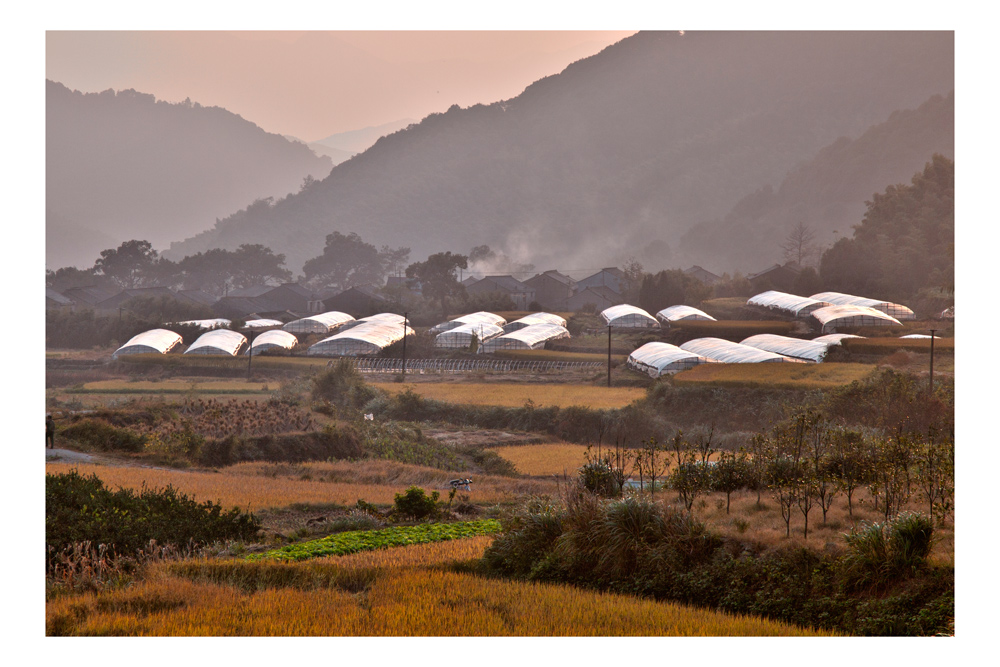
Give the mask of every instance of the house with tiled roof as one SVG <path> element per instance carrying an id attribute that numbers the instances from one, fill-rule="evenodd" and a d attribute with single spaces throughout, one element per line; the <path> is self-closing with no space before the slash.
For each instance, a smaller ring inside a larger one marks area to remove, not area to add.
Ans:
<path id="1" fill-rule="evenodd" d="M 576 312 L 592 306 L 596 312 L 600 312 L 609 307 L 623 303 L 623 296 L 608 286 L 599 285 L 580 289 L 566 301 L 566 310 Z"/>
<path id="2" fill-rule="evenodd" d="M 526 285 L 536 290 L 536 300 L 543 308 L 550 310 L 565 310 L 567 301 L 576 291 L 576 281 L 570 277 L 555 270 L 548 270 L 523 282 Z"/>
<path id="3" fill-rule="evenodd" d="M 685 274 L 694 278 L 695 278 L 706 285 L 712 285 L 723 279 L 721 277 L 697 265 L 693 265 L 692 267 L 684 270 Z"/>
<path id="4" fill-rule="evenodd" d="M 517 309 L 524 310 L 528 309 L 529 304 L 536 300 L 536 290 L 510 275 L 496 275 L 494 276 L 486 276 L 480 280 L 466 287 L 466 291 L 470 294 L 477 294 L 493 292 L 500 292 L 510 297 Z"/>
<path id="5" fill-rule="evenodd" d="M 106 300 L 115 295 L 119 291 L 91 285 L 66 289 L 61 293 L 66 297 L 73 301 L 77 307 L 89 308 L 93 309 L 99 303 Z"/>
<path id="6" fill-rule="evenodd" d="M 172 298 L 176 298 L 176 294 L 170 289 L 166 287 L 154 286 L 155 287 L 132 288 L 124 290 L 94 305 L 94 309 L 100 311 L 115 311 L 122 307 L 128 301 L 134 298 L 160 298 L 165 297 Z"/>
<path id="7" fill-rule="evenodd" d="M 380 293 L 378 288 L 372 285 L 361 285 L 352 287 L 322 301 L 323 305 L 323 312 L 337 311 L 349 314 L 358 319 L 391 310 L 395 304 Z"/>
<path id="8" fill-rule="evenodd" d="M 581 280 L 577 281 L 576 288 L 579 291 L 593 287 L 605 287 L 610 289 L 619 294 L 623 294 L 630 287 L 629 282 L 622 270 L 616 267 L 608 267 L 602 269 L 598 272 Z"/>

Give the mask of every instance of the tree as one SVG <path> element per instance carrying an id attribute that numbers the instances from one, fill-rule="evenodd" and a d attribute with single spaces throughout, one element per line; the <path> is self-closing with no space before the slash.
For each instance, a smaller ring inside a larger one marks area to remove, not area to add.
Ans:
<path id="1" fill-rule="evenodd" d="M 817 256 L 820 248 L 814 243 L 817 233 L 800 220 L 790 231 L 783 242 L 778 245 L 783 251 L 784 259 L 788 262 L 795 262 L 796 266 L 803 267 Z"/>
<path id="2" fill-rule="evenodd" d="M 468 259 L 465 255 L 454 254 L 449 251 L 430 255 L 426 261 L 414 263 L 408 266 L 405 273 L 410 282 L 420 283 L 423 296 L 440 303 L 443 318 L 447 319 L 447 298 L 462 297 L 465 293 L 465 289 L 458 280 L 457 275 L 458 269 L 468 269 Z"/>
<path id="3" fill-rule="evenodd" d="M 410 248 L 404 247 L 393 249 L 384 244 L 379 252 L 383 265 L 383 272 L 388 275 L 397 276 L 404 270 L 409 260 Z"/>
<path id="4" fill-rule="evenodd" d="M 526 277 L 534 268 L 534 264 L 518 262 L 502 251 L 495 251 L 487 245 L 480 245 L 471 249 L 467 258 L 469 265 L 475 270 L 488 274 L 509 274 L 519 279 Z"/>
<path id="5" fill-rule="evenodd" d="M 306 281 L 316 288 L 330 288 L 343 291 L 353 286 L 381 283 L 384 275 L 382 258 L 374 245 L 365 242 L 355 233 L 343 234 L 335 231 L 326 237 L 326 243 L 321 255 L 306 261 L 303 268 Z"/>
<path id="6" fill-rule="evenodd" d="M 119 286 L 124 289 L 130 289 L 142 286 L 148 279 L 150 273 L 156 262 L 158 255 L 149 242 L 144 240 L 131 240 L 121 244 L 117 249 L 109 249 L 102 251 L 93 268 L 95 274 L 107 276 Z"/>
<path id="7" fill-rule="evenodd" d="M 231 272 L 233 285 L 238 288 L 245 288 L 254 285 L 267 284 L 271 281 L 286 282 L 292 280 L 292 272 L 284 267 L 285 254 L 276 254 L 269 248 L 259 244 L 242 244 L 231 255 Z"/>
<path id="8" fill-rule="evenodd" d="M 186 289 L 199 289 L 217 297 L 223 296 L 233 284 L 232 253 L 221 248 L 215 248 L 185 257 L 177 264 L 183 275 L 183 283 Z"/>
<path id="9" fill-rule="evenodd" d="M 696 305 L 711 295 L 711 288 L 695 278 L 678 269 L 660 271 L 655 274 L 645 274 L 638 291 L 638 305 L 652 314 L 672 305 Z"/>

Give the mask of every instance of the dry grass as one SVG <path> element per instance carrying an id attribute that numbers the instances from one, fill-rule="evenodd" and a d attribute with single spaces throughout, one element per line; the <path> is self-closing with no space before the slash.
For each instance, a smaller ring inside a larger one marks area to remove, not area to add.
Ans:
<path id="1" fill-rule="evenodd" d="M 457 404 L 514 407 L 523 407 L 529 399 L 538 407 L 555 406 L 559 407 L 580 406 L 596 409 L 619 408 L 645 396 L 645 389 L 633 387 L 605 387 L 585 385 L 505 383 L 437 383 L 425 382 L 410 384 L 383 382 L 375 385 L 391 394 L 397 394 L 409 388 L 425 398 Z"/>
<path id="2" fill-rule="evenodd" d="M 863 354 L 889 354 L 897 350 L 904 350 L 929 354 L 931 347 L 931 339 L 905 339 L 897 337 L 887 337 L 883 338 L 868 338 L 846 339 L 841 343 L 848 351 Z M 954 338 L 938 338 L 933 341 L 935 354 L 954 354 Z"/>
<path id="3" fill-rule="evenodd" d="M 608 359 L 606 354 L 587 352 L 575 352 L 540 349 L 538 350 L 509 350 L 495 352 L 494 356 L 501 358 L 523 361 L 570 361 L 597 362 L 605 365 Z M 612 363 L 623 363 L 627 360 L 626 356 L 612 354 Z"/>
<path id="4" fill-rule="evenodd" d="M 128 589 L 54 599 L 46 607 L 46 634 L 142 636 L 782 636 L 822 634 L 760 619 L 734 616 L 613 594 L 581 590 L 566 586 L 487 579 L 447 570 L 446 564 L 480 557 L 490 538 L 475 538 L 292 564 L 197 561 L 179 567 L 158 563 L 145 581 Z"/>
<path id="5" fill-rule="evenodd" d="M 199 378 L 197 379 L 132 380 L 122 379 L 87 382 L 81 388 L 73 389 L 70 393 L 118 393 L 122 394 L 141 393 L 185 394 L 217 394 L 272 391 L 277 388 L 274 383 L 260 382 L 248 382 L 244 380 L 215 380 Z"/>
<path id="6" fill-rule="evenodd" d="M 856 380 L 861 380 L 872 372 L 875 367 L 865 364 L 845 363 L 794 364 L 782 363 L 749 363 L 745 364 L 703 364 L 673 375 L 672 381 L 679 385 L 708 384 L 722 386 L 741 386 L 764 385 L 775 387 L 810 389 L 822 389 L 846 385 Z"/>
<path id="7" fill-rule="evenodd" d="M 513 463 L 519 473 L 534 476 L 561 476 L 565 474 L 572 478 L 576 476 L 576 472 L 585 462 L 585 454 L 588 448 L 583 445 L 563 443 L 549 443 L 547 444 L 510 446 L 493 448 L 496 453 Z"/>
<path id="8" fill-rule="evenodd" d="M 84 475 L 96 474 L 110 489 L 120 487 L 138 489 L 145 483 L 147 487 L 162 488 L 169 485 L 201 502 L 212 501 L 227 507 L 237 507 L 251 511 L 302 504 L 351 506 L 360 499 L 379 505 L 392 505 L 396 494 L 415 484 L 429 491 L 450 489 L 449 480 L 458 477 L 472 477 L 474 481 L 472 492 L 465 492 L 473 503 L 490 504 L 513 501 L 518 495 L 556 493 L 555 482 L 444 471 L 388 461 L 338 461 L 292 464 L 254 462 L 238 464 L 215 472 L 171 470 L 156 468 L 107 466 L 87 464 L 50 463 L 45 466 L 48 473 L 65 473 L 74 468 Z"/>

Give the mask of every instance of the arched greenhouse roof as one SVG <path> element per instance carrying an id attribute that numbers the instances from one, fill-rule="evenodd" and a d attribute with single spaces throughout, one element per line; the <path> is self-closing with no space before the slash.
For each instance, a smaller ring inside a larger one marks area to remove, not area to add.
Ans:
<path id="1" fill-rule="evenodd" d="M 706 337 L 685 342 L 680 348 L 722 363 L 754 363 L 783 362 L 806 363 L 801 360 L 792 358 L 746 345 L 712 337 Z"/>
<path id="2" fill-rule="evenodd" d="M 660 320 L 667 323 L 682 320 L 699 320 L 716 321 L 715 318 L 696 308 L 685 305 L 674 305 L 659 311 L 656 316 Z"/>
<path id="3" fill-rule="evenodd" d="M 456 318 L 452 320 L 440 323 L 429 329 L 429 333 L 433 334 L 437 334 L 457 328 L 465 324 L 490 324 L 496 326 L 503 327 L 506 323 L 505 318 L 495 314 L 484 311 L 481 311 Z"/>
<path id="4" fill-rule="evenodd" d="M 826 301 L 832 305 L 849 305 L 873 308 L 882 312 L 898 320 L 910 320 L 915 319 L 915 315 L 911 309 L 901 304 L 836 292 L 822 292 L 813 296 L 812 298 Z"/>
<path id="5" fill-rule="evenodd" d="M 193 343 L 187 349 L 184 354 L 225 355 L 235 356 L 247 339 L 241 334 L 227 329 L 216 329 L 204 333 Z"/>
<path id="6" fill-rule="evenodd" d="M 805 297 L 773 290 L 769 290 L 751 297 L 746 305 L 778 311 L 796 317 L 805 317 L 820 308 L 830 305 L 830 303 L 813 298 Z"/>
<path id="7" fill-rule="evenodd" d="M 434 346 L 440 348 L 459 349 L 468 348 L 472 341 L 473 336 L 477 337 L 480 344 L 501 335 L 504 331 L 501 327 L 493 324 L 476 322 L 464 324 L 436 335 Z"/>
<path id="8" fill-rule="evenodd" d="M 627 304 L 620 305 L 612 306 L 601 312 L 601 316 L 607 325 L 620 328 L 659 328 L 659 321 L 643 309 Z"/>
<path id="9" fill-rule="evenodd" d="M 318 356 L 362 356 L 376 354 L 387 347 L 403 339 L 404 335 L 404 329 L 401 323 L 373 321 L 360 321 L 346 331 L 341 331 L 308 347 L 307 354 Z M 409 336 L 414 334 L 413 328 L 405 327 L 405 335 Z"/>
<path id="10" fill-rule="evenodd" d="M 824 360 L 829 348 L 829 343 L 805 340 L 773 334 L 764 333 L 751 336 L 743 340 L 741 344 L 790 357 L 818 363 Z"/>
<path id="11" fill-rule="evenodd" d="M 251 347 L 243 354 L 251 354 L 255 356 L 269 351 L 282 350 L 292 350 L 298 343 L 297 338 L 291 333 L 281 330 L 271 330 L 254 337 Z"/>
<path id="12" fill-rule="evenodd" d="M 504 328 L 505 333 L 510 333 L 533 325 L 542 324 L 553 324 L 565 328 L 567 324 L 565 318 L 551 313 L 543 312 L 536 312 L 524 316 L 505 325 Z"/>
<path id="13" fill-rule="evenodd" d="M 661 342 L 650 342 L 633 351 L 627 361 L 627 366 L 655 378 L 665 374 L 670 374 L 705 363 L 715 363 L 715 360 L 684 350 L 677 346 Z"/>
<path id="14" fill-rule="evenodd" d="M 899 321 L 881 311 L 869 307 L 849 305 L 835 305 L 825 307 L 812 312 L 811 315 L 820 326 L 821 333 L 834 333 L 839 328 L 894 326 L 902 326 Z"/>
<path id="15" fill-rule="evenodd" d="M 327 334 L 349 322 L 353 322 L 354 318 L 350 315 L 339 311 L 331 311 L 295 320 L 284 325 L 282 329 L 287 332 L 294 333 L 310 333 Z"/>
<path id="16" fill-rule="evenodd" d="M 279 320 L 266 318 L 257 319 L 249 320 L 245 322 L 245 327 L 252 329 L 273 327 L 277 326 L 279 327 L 283 325 L 283 322 Z"/>
<path id="17" fill-rule="evenodd" d="M 552 323 L 541 323 L 531 325 L 512 331 L 491 339 L 482 345 L 479 352 L 490 353 L 502 350 L 533 349 L 542 349 L 547 341 L 571 337 L 570 333 L 565 327 Z"/>
<path id="18" fill-rule="evenodd" d="M 165 354 L 182 342 L 182 337 L 177 333 L 164 329 L 154 329 L 135 335 L 111 355 L 113 359 L 123 355 L 156 353 Z"/>
<path id="19" fill-rule="evenodd" d="M 825 343 L 829 346 L 834 346 L 841 345 L 842 341 L 847 338 L 865 338 L 854 334 L 838 333 L 833 333 L 816 337 L 812 339 L 815 342 L 820 342 Z"/>

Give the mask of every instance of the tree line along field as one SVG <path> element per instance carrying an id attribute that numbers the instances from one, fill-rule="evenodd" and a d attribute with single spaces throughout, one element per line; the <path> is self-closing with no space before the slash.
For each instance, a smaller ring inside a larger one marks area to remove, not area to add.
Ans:
<path id="1" fill-rule="evenodd" d="M 769 426 L 808 407 L 821 408 L 832 423 L 849 417 L 851 401 L 872 402 L 869 412 L 920 421 L 899 403 L 920 394 L 921 376 L 865 364 L 812 364 L 803 376 L 773 375 L 780 363 L 718 369 L 735 375 L 709 377 L 686 389 L 683 375 L 639 386 L 601 387 L 606 375 L 584 384 L 521 378 L 519 382 L 482 381 L 475 376 L 449 377 L 447 381 L 379 382 L 326 365 L 297 375 L 272 374 L 254 358 L 255 382 L 234 378 L 121 376 L 50 389 L 49 407 L 61 418 L 56 445 L 91 453 L 91 465 L 51 461 L 46 473 L 94 472 L 112 488 L 171 488 L 259 515 L 265 526 L 260 538 L 273 545 L 318 538 L 350 527 L 390 525 L 394 500 L 406 487 L 439 492 L 440 522 L 509 516 L 533 498 L 565 499 L 581 478 L 581 467 L 606 461 L 617 448 L 639 453 L 651 433 L 661 433 L 655 484 L 633 464 L 629 476 L 644 483 L 624 490 L 624 494 L 688 516 L 716 534 L 770 553 L 799 549 L 820 553 L 845 553 L 845 534 L 887 520 L 885 487 L 878 480 L 856 486 L 849 505 L 841 489 L 823 514 L 813 505 L 806 515 L 793 498 L 781 499 L 778 489 L 740 485 L 728 491 L 708 485 L 693 491 L 676 486 L 670 476 L 694 460 L 672 462 L 667 428 L 684 434 L 693 444 L 707 436 L 714 438 L 709 462 L 747 446 L 754 433 L 771 438 Z M 48 633 L 93 634 L 117 627 L 116 634 L 232 634 L 244 631 L 227 624 L 207 600 L 242 594 L 238 583 L 177 576 L 173 560 L 141 567 L 142 576 L 130 589 L 176 600 L 169 611 L 132 618 L 104 613 L 130 594 L 108 582 L 97 583 L 95 592 L 49 586 Z M 315 616 L 290 626 L 277 618 L 281 604 L 303 609 L 301 586 L 266 588 L 279 606 L 255 615 L 258 634 L 351 634 L 359 631 L 355 620 L 320 632 Z M 514 624 L 505 613 L 503 625 L 444 624 L 448 634 L 547 634 L 552 626 L 526 611 Z M 444 444 L 423 434 L 431 428 L 455 434 L 455 444 L 469 428 L 508 434 L 531 434 L 537 444 L 506 446 Z M 543 580 L 485 579 L 456 558 L 449 585 L 500 587 L 553 594 Z M 951 569 L 954 563 L 952 522 L 946 517 L 936 524 L 934 542 L 923 567 Z M 649 634 L 607 621 L 597 611 L 569 624 L 567 634 Z M 918 463 L 911 461 L 912 485 L 905 500 L 895 499 L 892 514 L 928 511 L 917 480 Z M 926 416 L 951 411 L 949 378 L 936 383 L 937 403 L 910 407 Z M 229 563 L 241 551 L 257 552 L 266 545 L 225 546 L 201 553 L 208 564 Z M 383 622 L 386 634 L 423 634 L 428 621 Z M 70 622 L 65 612 L 73 599 L 88 609 L 85 622 Z M 755 414 L 754 418 L 712 426 L 711 414 Z M 472 477 L 472 488 L 448 497 L 449 479 Z M 670 622 L 662 627 L 665 634 L 701 633 Z M 706 630 L 706 634 L 769 634 L 763 625 L 755 631 Z M 879 406 L 865 384 L 874 382 L 889 403 Z M 373 512 L 375 525 L 359 519 L 360 506 Z M 422 594 L 439 605 L 441 593 L 424 587 Z M 869 428 L 887 428 L 874 416 L 865 416 Z M 78 414 L 85 398 L 97 413 Z M 354 618 L 349 605 L 337 612 L 345 619 Z M 610 600 L 611 592 L 591 592 L 595 599 Z M 635 599 L 635 603 L 663 605 L 667 602 Z M 621 367 L 614 378 L 635 374 Z M 125 449 L 103 449 L 112 440 Z M 368 412 L 378 415 L 377 422 L 363 420 Z M 406 553 L 417 546 L 392 549 Z M 703 611 L 690 609 L 692 620 Z"/>

